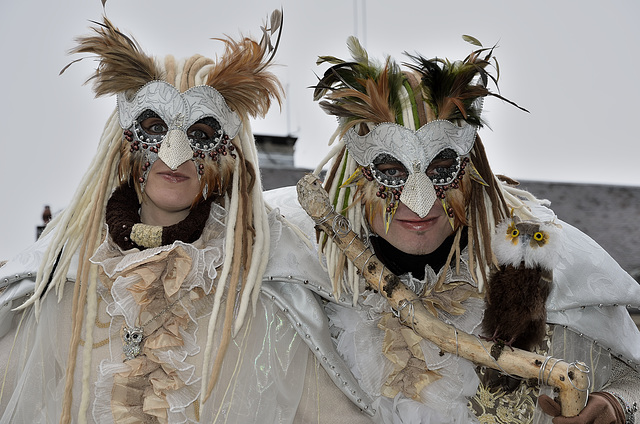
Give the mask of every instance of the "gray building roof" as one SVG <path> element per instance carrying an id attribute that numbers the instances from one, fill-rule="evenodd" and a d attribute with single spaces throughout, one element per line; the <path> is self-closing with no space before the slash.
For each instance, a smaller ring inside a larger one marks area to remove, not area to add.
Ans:
<path id="1" fill-rule="evenodd" d="M 533 193 L 536 197 L 546 199 L 551 202 L 551 207 L 559 218 L 583 231 L 605 248 L 622 267 L 640 281 L 640 187 L 566 183 L 521 181 L 521 187 Z"/>

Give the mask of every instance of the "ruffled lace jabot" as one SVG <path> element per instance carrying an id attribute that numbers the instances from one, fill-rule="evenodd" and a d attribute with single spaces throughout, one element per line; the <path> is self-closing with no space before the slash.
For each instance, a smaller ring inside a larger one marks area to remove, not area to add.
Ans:
<path id="1" fill-rule="evenodd" d="M 470 417 L 465 399 L 475 394 L 479 381 L 472 363 L 455 355 L 443 353 L 438 346 L 418 336 L 410 329 L 401 324 L 390 309 L 388 303 L 379 293 L 368 291 L 363 293 L 359 308 L 349 308 L 330 303 L 326 306 L 333 332 L 336 336 L 338 351 L 345 359 L 363 389 L 374 397 L 378 397 L 377 405 L 400 422 L 445 422 L 443 417 L 447 417 L 446 422 L 468 422 Z M 440 319 L 465 332 L 472 333 L 479 327 L 482 319 L 483 301 L 477 293 L 477 288 L 468 268 L 466 248 L 461 255 L 460 267 L 444 267 L 438 274 L 427 264 L 424 271 L 425 280 L 418 280 L 408 273 L 400 277 L 409 287 L 416 286 L 421 296 L 416 295 L 415 301 L 420 301 Z M 443 275 L 443 283 L 437 283 Z M 422 419 L 429 416 L 433 421 Z"/>
<path id="2" fill-rule="evenodd" d="M 217 269 L 224 260 L 224 210 L 214 203 L 202 237 L 192 244 L 176 241 L 169 245 L 139 251 L 135 249 L 124 251 L 109 238 L 99 247 L 91 260 L 100 266 L 102 280 L 107 291 L 103 296 L 107 303 L 107 312 L 111 317 L 112 334 L 126 328 L 141 328 L 143 340 L 139 355 L 129 358 L 123 353 L 123 340 L 114 336 L 110 341 L 112 358 L 102 361 L 96 386 L 96 398 L 93 411 L 94 418 L 98 423 L 127 422 L 134 418 L 142 422 L 179 423 L 188 421 L 187 409 L 200 395 L 200 376 L 190 358 L 199 353 L 200 349 L 196 339 L 198 321 L 212 309 L 204 307 L 215 290 L 213 283 L 217 276 Z"/>

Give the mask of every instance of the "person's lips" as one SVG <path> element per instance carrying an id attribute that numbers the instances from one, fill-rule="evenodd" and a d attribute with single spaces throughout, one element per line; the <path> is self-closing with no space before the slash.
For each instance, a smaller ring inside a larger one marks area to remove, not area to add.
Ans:
<path id="1" fill-rule="evenodd" d="M 396 222 L 401 226 L 406 229 L 414 231 L 425 231 L 431 228 L 435 225 L 439 218 L 440 217 L 434 217 L 432 218 L 426 217 L 422 219 L 400 219 L 396 218 Z"/>
<path id="2" fill-rule="evenodd" d="M 188 176 L 179 172 L 165 171 L 157 174 L 160 176 L 165 180 L 172 183 L 179 183 L 188 180 L 189 178 Z"/>

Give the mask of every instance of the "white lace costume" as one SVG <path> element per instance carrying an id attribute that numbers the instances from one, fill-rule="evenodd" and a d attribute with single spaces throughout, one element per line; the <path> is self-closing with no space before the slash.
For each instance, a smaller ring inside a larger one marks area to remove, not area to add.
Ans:
<path id="1" fill-rule="evenodd" d="M 174 369 L 185 384 L 177 390 L 169 384 L 163 386 L 169 402 L 168 422 L 292 422 L 300 396 L 307 358 L 307 350 L 299 337 L 270 299 L 262 295 L 257 305 L 256 314 L 247 322 L 229 348 L 220 382 L 204 410 L 197 408 L 201 381 L 203 341 L 213 302 L 213 282 L 217 276 L 216 268 L 224 256 L 224 244 L 219 232 L 224 225 L 218 220 L 216 232 L 211 231 L 193 244 L 176 242 L 172 245 L 140 251 L 123 252 L 109 241 L 105 241 L 92 260 L 101 265 L 110 276 L 132 265 L 143 265 L 162 253 L 182 250 L 193 266 L 177 290 L 181 293 L 201 293 L 205 296 L 181 296 L 181 307 L 156 318 L 152 326 L 167 324 L 172 313 L 187 314 L 187 326 L 179 334 L 184 342 L 182 346 L 162 349 L 161 362 L 164 369 Z M 6 327 L 0 347 L 3 364 L 2 423 L 24 423 L 58 422 L 65 364 L 69 344 L 70 296 L 64 294 L 60 304 L 54 296 L 47 297 L 37 323 L 33 308 L 17 313 L 9 311 L 20 303 L 21 295 L 3 303 L 2 320 Z M 89 422 L 112 423 L 113 375 L 131 368 L 123 359 L 120 331 L 124 319 L 133 319 L 139 309 L 129 289 L 142 278 L 133 274 L 117 279 L 110 291 L 102 285 L 99 292 L 101 300 L 94 330 L 98 333 L 94 339 L 92 381 L 97 381 L 91 392 Z M 3 294 L 4 299 L 21 290 L 32 291 L 34 274 L 44 245 L 49 241 L 45 238 L 1 268 L 5 280 L 11 284 Z M 224 219 L 224 209 L 217 207 L 210 218 L 208 229 L 217 220 Z M 72 293 L 75 275 L 71 274 L 64 293 Z M 74 390 L 74 410 L 81 400 L 80 390 Z"/>
<path id="2" fill-rule="evenodd" d="M 341 387 L 364 412 L 372 415 L 372 421 L 383 423 L 474 422 L 478 419 L 469 412 L 468 401 L 476 392 L 479 383 L 472 363 L 449 354 L 440 355 L 440 350 L 429 342 L 422 340 L 420 346 L 430 369 L 438 370 L 443 377 L 425 387 L 421 393 L 423 403 L 417 402 L 400 394 L 393 399 L 381 395 L 382 385 L 394 367 L 382 354 L 383 332 L 377 327 L 382 313 L 390 309 L 380 295 L 366 292 L 359 298 L 357 306 L 351 306 L 348 294 L 339 299 L 333 298 L 327 276 L 319 286 L 312 282 L 319 272 L 314 265 L 307 276 L 299 275 L 300 269 L 308 267 L 297 249 L 288 253 L 289 258 L 283 265 L 277 260 L 270 263 L 267 273 L 275 280 L 281 266 L 292 274 L 284 279 L 297 287 L 306 287 L 320 296 L 329 320 L 333 344 L 344 362 L 336 363 L 331 346 L 322 345 L 318 335 L 312 333 L 305 339 L 336 384 Z M 640 286 L 603 250 L 590 238 L 568 224 L 561 223 L 568 245 L 555 272 L 554 287 L 547 303 L 548 323 L 556 328 L 550 355 L 570 362 L 576 360 L 584 361 L 591 368 L 591 391 L 609 390 L 622 396 L 630 403 L 640 401 L 640 333 L 626 311 L 626 305 L 637 307 L 640 302 Z M 293 188 L 273 190 L 265 195 L 267 202 L 308 234 L 313 234 L 313 223 L 297 205 Z M 466 303 L 467 311 L 463 316 L 455 317 L 439 311 L 441 319 L 454 324 L 459 329 L 478 334 L 484 304 L 478 299 L 471 299 Z M 538 205 L 534 210 L 535 215 L 548 218 L 552 211 Z M 354 387 L 350 375 L 348 380 L 343 372 L 345 363 L 358 384 Z M 550 422 L 550 418 L 537 410 L 537 420 Z M 292 316 L 300 313 L 285 304 Z"/>
<path id="3" fill-rule="evenodd" d="M 442 367 L 443 378 L 424 389 L 423 394 L 433 401 L 420 404 L 399 394 L 394 400 L 380 395 L 380 387 L 392 367 L 381 354 L 382 332 L 376 326 L 380 313 L 389 307 L 376 295 L 354 308 L 348 295 L 338 299 L 333 298 L 329 281 L 315 254 L 282 220 L 280 214 L 312 235 L 312 222 L 296 204 L 294 189 L 289 188 L 267 192 L 267 202 L 278 209 L 269 216 L 272 242 L 270 258 L 256 313 L 243 327 L 229 348 L 220 381 L 207 409 L 197 411 L 193 398 L 198 396 L 198 379 L 201 368 L 197 346 L 202 339 L 199 331 L 210 310 L 210 296 L 194 301 L 189 307 L 193 317 L 190 349 L 185 349 L 182 368 L 195 383 L 180 396 L 176 396 L 176 422 L 199 417 L 202 422 L 291 422 L 340 422 L 347 417 L 354 422 L 445 422 L 442 417 L 449 417 L 451 422 L 469 422 L 474 419 L 467 412 L 467 399 L 474 395 L 478 382 L 473 365 L 452 355 L 439 356 L 439 351 L 425 342 L 420 345 L 434 368 Z M 69 319 L 68 296 L 64 296 L 60 305 L 53 296 L 43 305 L 41 323 L 34 332 L 35 318 L 32 308 L 17 314 L 9 311 L 33 288 L 33 276 L 46 238 L 1 268 L 3 281 L 9 283 L 3 294 L 3 324 L 13 320 L 2 340 L 0 355 L 8 365 L 4 379 L 2 405 L 5 415 L 0 422 L 15 422 L 16 417 L 25 422 L 55 422 L 59 414 L 59 402 L 68 336 L 64 325 Z M 556 290 L 573 290 L 581 293 L 580 280 L 569 279 L 578 269 L 591 278 L 605 279 L 616 288 L 608 297 L 590 303 L 587 292 L 574 306 L 551 307 L 559 300 L 553 295 L 549 303 L 549 321 L 569 326 L 583 333 L 580 339 L 587 346 L 593 340 L 624 360 L 633 372 L 615 376 L 616 392 L 628 399 L 637 399 L 638 337 L 622 305 L 621 299 L 638 299 L 638 290 L 610 258 L 589 239 L 568 225 L 562 224 L 580 241 L 575 247 L 592 252 L 609 273 L 598 272 L 591 265 L 567 270 Z M 109 340 L 93 349 L 95 369 L 91 377 L 103 381 L 122 366 L 120 330 L 122 316 L 116 312 L 112 318 L 105 312 L 112 295 L 105 288 L 95 329 L 99 334 L 94 341 Z M 193 259 L 202 261 L 206 253 L 212 265 L 222 253 L 219 238 L 204 243 L 200 239 L 192 246 L 182 245 Z M 195 275 L 184 280 L 183 289 L 195 283 L 206 293 L 215 275 L 214 267 L 204 266 L 199 278 Z M 606 351 L 600 365 L 594 364 L 594 390 L 610 380 L 610 360 Z M 109 252 L 101 262 L 110 268 L 140 255 L 135 253 L 122 256 L 118 249 L 111 250 L 107 241 L 100 251 Z M 108 393 L 99 390 L 91 395 L 92 409 L 88 421 L 92 421 L 99 405 L 109 401 Z M 468 314 L 463 322 L 454 321 L 460 328 L 473 332 L 480 320 L 480 315 Z M 575 324 L 563 318 L 581 312 L 581 320 Z M 581 321 L 595 322 L 582 332 Z M 575 261 L 589 261 L 585 256 L 573 254 Z M 69 275 L 68 294 L 75 276 Z M 478 312 L 480 302 L 468 310 Z M 623 369 L 618 364 L 613 371 L 620 374 Z M 102 329 L 97 323 L 109 324 Z M 571 358 L 555 353 L 555 357 Z M 602 319 L 607 315 L 615 321 Z M 612 322 L 623 325 L 606 326 Z M 617 283 L 610 278 L 618 275 Z"/>

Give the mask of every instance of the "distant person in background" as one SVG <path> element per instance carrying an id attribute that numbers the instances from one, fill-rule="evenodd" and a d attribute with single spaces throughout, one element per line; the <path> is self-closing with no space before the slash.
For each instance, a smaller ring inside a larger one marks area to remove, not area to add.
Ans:
<path id="1" fill-rule="evenodd" d="M 44 207 L 44 209 L 42 217 L 44 225 L 48 224 L 51 220 L 52 219 L 52 215 L 49 204 Z"/>
<path id="2" fill-rule="evenodd" d="M 640 287 L 606 252 L 587 236 L 559 219 L 536 197 L 516 187 L 517 182 L 493 174 L 477 131 L 485 124 L 480 114 L 486 97 L 505 98 L 488 88 L 498 80 L 491 72 L 494 48 L 480 48 L 461 61 L 411 55 L 403 68 L 390 58 L 378 62 L 371 58 L 354 37 L 347 43 L 353 58 L 346 60 L 322 55 L 318 62 L 331 64 L 317 84 L 314 97 L 326 112 L 339 120 L 330 155 L 317 167 L 316 174 L 331 160 L 324 185 L 335 210 L 347 217 L 351 229 L 365 240 L 380 261 L 415 293 L 415 299 L 441 320 L 463 331 L 495 341 L 498 345 L 519 347 L 571 363 L 584 362 L 590 369 L 589 401 L 578 417 L 554 417 L 553 423 L 633 423 L 640 403 L 640 334 L 625 306 L 640 306 Z M 540 384 L 494 373 L 454 354 L 445 353 L 403 324 L 380 293 L 366 288 L 362 274 L 329 237 L 321 233 L 318 243 L 327 271 L 322 284 L 304 284 L 322 300 L 317 307 L 327 315 L 327 336 L 333 343 L 318 344 L 318 362 L 362 412 L 342 417 L 343 422 L 409 423 L 519 423 L 548 422 L 561 411 L 552 393 L 542 394 Z M 313 222 L 295 204 L 293 189 L 268 192 L 265 199 L 313 238 Z M 522 157 L 533 153 L 542 162 L 545 155 L 533 146 L 521 146 Z M 322 281 L 315 270 L 306 274 Z M 322 403 L 323 388 L 315 394 Z M 302 275 L 306 263 L 298 259 Z M 308 304 L 308 310 L 320 314 Z"/>
<path id="3" fill-rule="evenodd" d="M 249 37 L 222 40 L 225 52 L 216 60 L 197 55 L 179 61 L 171 55 L 158 60 L 146 55 L 132 38 L 126 36 L 107 19 L 94 25 L 92 34 L 79 38 L 74 53 L 87 53 L 97 58 L 98 66 L 91 79 L 97 96 L 116 95 L 118 108 L 108 120 L 95 157 L 69 206 L 50 222 L 39 242 L 1 268 L 0 348 L 1 383 L 0 394 L 0 423 L 97 422 L 101 423 L 268 422 L 292 422 L 297 406 L 308 351 L 294 349 L 301 343 L 292 326 L 274 326 L 282 313 L 259 290 L 269 253 L 270 234 L 249 118 L 265 115 L 273 101 L 282 101 L 282 87 L 269 68 L 280 36 L 281 14 L 277 10 L 263 29 L 260 43 Z M 297 352 L 302 352 L 302 370 L 294 385 L 286 373 L 294 367 Z"/>

